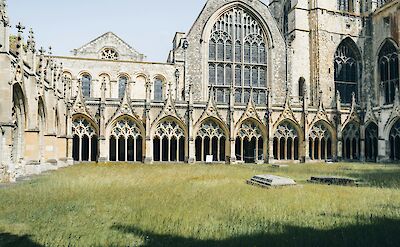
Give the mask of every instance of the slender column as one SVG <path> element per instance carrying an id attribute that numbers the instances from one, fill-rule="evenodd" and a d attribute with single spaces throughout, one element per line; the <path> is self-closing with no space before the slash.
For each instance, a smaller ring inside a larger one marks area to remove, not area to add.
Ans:
<path id="1" fill-rule="evenodd" d="M 209 151 L 209 155 L 213 155 L 212 148 L 213 144 L 213 140 L 211 138 L 210 140 Z"/>
<path id="2" fill-rule="evenodd" d="M 277 142 L 277 159 L 280 160 L 281 160 L 281 154 L 280 149 L 281 145 L 281 141 L 280 138 Z"/>
<path id="3" fill-rule="evenodd" d="M 324 146 L 325 154 L 325 159 L 328 159 L 328 142 L 329 141 L 325 140 L 325 148 Z"/>
<path id="4" fill-rule="evenodd" d="M 172 139 L 168 138 L 168 145 L 169 143 L 168 148 L 167 152 L 168 150 L 168 160 L 166 161 L 170 162 L 171 160 L 171 140 Z"/>
<path id="5" fill-rule="evenodd" d="M 350 144 L 350 159 L 353 160 L 353 143 L 351 139 Z"/>
<path id="6" fill-rule="evenodd" d="M 164 142 L 163 144 L 163 139 L 160 139 L 159 146 L 160 160 L 161 163 L 163 161 L 163 157 L 162 153 Z"/>
<path id="7" fill-rule="evenodd" d="M 125 136 L 124 141 L 125 139 L 125 160 L 123 161 L 127 162 L 128 160 L 128 140 Z"/>
<path id="8" fill-rule="evenodd" d="M 322 149 L 321 140 L 323 139 L 320 139 L 318 147 L 318 160 L 321 160 L 322 158 Z"/>
<path id="9" fill-rule="evenodd" d="M 82 137 L 79 137 L 79 160 L 81 163 L 82 159 L 82 152 L 83 154 L 82 149 Z"/>
<path id="10" fill-rule="evenodd" d="M 259 152 L 258 147 L 259 149 L 258 144 L 258 138 L 256 138 L 256 150 L 255 148 L 256 152 L 255 153 L 256 157 L 255 158 L 255 162 L 259 161 L 258 160 L 258 154 Z"/>
<path id="11" fill-rule="evenodd" d="M 132 146 L 133 154 L 133 161 L 135 162 L 137 161 L 136 152 L 137 147 L 136 143 L 137 145 L 136 141 L 137 143 L 137 138 L 133 138 L 133 148 Z"/>
<path id="12" fill-rule="evenodd" d="M 91 158 L 91 152 L 92 152 L 91 148 L 92 144 L 91 146 L 92 138 L 88 138 L 89 142 L 89 150 L 88 157 L 88 161 L 92 161 Z"/>
<path id="13" fill-rule="evenodd" d="M 120 161 L 119 158 L 119 137 L 117 137 L 116 140 L 116 161 Z"/>
<path id="14" fill-rule="evenodd" d="M 359 159 L 359 153 L 360 155 L 359 148 L 359 142 L 361 141 L 357 140 L 356 145 L 356 156 L 358 156 L 353 158 Z"/>
<path id="15" fill-rule="evenodd" d="M 217 152 L 216 157 L 217 155 L 217 161 L 220 161 L 220 138 L 218 138 L 217 143 Z"/>
<path id="16" fill-rule="evenodd" d="M 241 138 L 241 161 L 244 161 L 244 139 Z"/>
<path id="17" fill-rule="evenodd" d="M 176 161 L 179 162 L 180 161 L 179 158 L 179 153 L 180 149 L 179 140 L 177 140 L 177 146 L 176 144 L 177 149 L 176 154 Z"/>
<path id="18" fill-rule="evenodd" d="M 311 152 L 312 156 L 311 154 L 312 157 L 311 158 L 313 161 L 315 158 L 315 142 L 313 138 L 312 141 L 312 148 Z"/>
<path id="19" fill-rule="evenodd" d="M 291 153 L 291 157 L 294 162 L 295 159 L 294 155 L 295 151 L 294 153 L 295 149 L 295 142 L 293 138 L 292 143 L 291 149 L 292 147 Z"/>
<path id="20" fill-rule="evenodd" d="M 201 162 L 204 162 L 204 138 L 202 138 L 201 145 L 201 160 L 200 158 Z"/>
<path id="21" fill-rule="evenodd" d="M 285 140 L 284 145 L 285 143 L 284 148 L 284 160 L 288 160 L 287 150 L 288 152 L 287 147 L 287 138 L 285 138 Z"/>

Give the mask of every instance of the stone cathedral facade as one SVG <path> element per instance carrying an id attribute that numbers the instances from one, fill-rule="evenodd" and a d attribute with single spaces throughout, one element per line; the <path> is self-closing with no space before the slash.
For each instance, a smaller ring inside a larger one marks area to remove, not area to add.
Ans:
<path id="1" fill-rule="evenodd" d="M 188 163 L 203 162 L 211 158 L 217 163 L 246 163 L 319 162 L 327 160 L 385 162 L 400 161 L 400 101 L 399 84 L 400 2 L 396 0 L 271 0 L 268 5 L 259 0 L 208 0 L 192 27 L 186 33 L 176 32 L 166 63 L 147 62 L 145 57 L 113 33 L 109 32 L 73 51 L 69 57 L 61 57 L 39 48 L 35 41 L 34 33 L 21 25 L 9 21 L 5 0 L 1 0 L 0 12 L 0 179 L 5 181 L 80 162 L 184 162 Z M 18 33 L 10 34 L 10 24 L 16 25 Z"/>

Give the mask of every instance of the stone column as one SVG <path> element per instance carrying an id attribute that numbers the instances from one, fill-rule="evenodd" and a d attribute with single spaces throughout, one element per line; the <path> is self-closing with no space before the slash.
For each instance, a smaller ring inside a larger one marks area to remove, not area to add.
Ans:
<path id="1" fill-rule="evenodd" d="M 193 91 L 192 93 L 193 85 L 191 84 L 187 87 L 189 87 L 189 91 L 188 110 L 188 117 L 187 121 L 188 135 L 188 153 L 187 162 L 191 164 L 192 163 L 194 163 L 196 159 L 195 156 L 195 143 L 193 133 L 194 135 L 193 130 L 194 126 L 193 125 Z"/>
<path id="2" fill-rule="evenodd" d="M 149 79 L 146 83 L 146 96 L 145 117 L 145 154 L 144 163 L 148 164 L 152 164 L 154 159 L 153 154 L 153 141 L 151 137 L 151 119 L 150 115 L 151 103 L 151 90 L 152 84 Z"/>

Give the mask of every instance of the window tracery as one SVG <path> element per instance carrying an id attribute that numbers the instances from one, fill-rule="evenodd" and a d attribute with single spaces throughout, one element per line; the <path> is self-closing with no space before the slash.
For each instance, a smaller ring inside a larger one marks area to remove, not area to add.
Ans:
<path id="1" fill-rule="evenodd" d="M 399 161 L 400 159 L 400 120 L 398 120 L 396 124 L 392 127 L 389 138 L 390 146 L 390 157 L 392 161 Z"/>
<path id="2" fill-rule="evenodd" d="M 392 104 L 395 99 L 395 95 L 396 87 L 399 87 L 399 56 L 395 47 L 390 42 L 386 42 L 382 48 L 379 54 L 379 59 L 380 81 L 384 96 L 384 104 Z"/>
<path id="3" fill-rule="evenodd" d="M 78 118 L 73 121 L 72 129 L 73 139 L 73 157 L 75 161 L 97 161 L 98 143 L 97 135 L 95 129 L 92 125 L 87 119 L 83 118 Z"/>
<path id="4" fill-rule="evenodd" d="M 264 141 L 261 130 L 257 124 L 251 121 L 245 121 L 241 126 L 239 130 L 237 135 L 235 144 L 236 156 L 237 160 L 248 163 L 256 162 L 260 160 L 264 160 L 263 148 L 264 146 Z"/>
<path id="5" fill-rule="evenodd" d="M 119 55 L 117 51 L 114 49 L 110 48 L 106 48 L 101 51 L 101 59 L 104 60 L 117 60 L 119 59 Z"/>
<path id="6" fill-rule="evenodd" d="M 176 122 L 172 121 L 165 121 L 160 123 L 155 132 L 153 140 L 153 153 L 155 161 L 164 161 L 168 162 L 175 161 L 185 161 L 185 136 L 184 131 Z"/>
<path id="7" fill-rule="evenodd" d="M 110 161 L 142 161 L 142 138 L 140 129 L 134 121 L 128 117 L 124 117 L 124 118 L 118 121 L 113 127 L 111 131 L 110 138 Z"/>
<path id="8" fill-rule="evenodd" d="M 360 157 L 360 129 L 357 123 L 349 123 L 345 128 L 343 132 L 343 158 L 347 160 L 358 160 Z"/>
<path id="9" fill-rule="evenodd" d="M 354 10 L 354 5 L 353 0 L 337 0 L 338 8 L 339 11 L 348 12 L 353 12 Z"/>
<path id="10" fill-rule="evenodd" d="M 335 83 L 336 91 L 339 91 L 342 103 L 349 104 L 352 102 L 352 98 L 353 92 L 356 96 L 356 100 L 358 97 L 358 87 L 359 69 L 357 56 L 358 52 L 354 51 L 351 46 L 351 40 L 345 39 L 339 46 L 335 54 L 334 64 L 335 72 Z"/>
<path id="11" fill-rule="evenodd" d="M 210 120 L 202 124 L 198 132 L 195 144 L 196 148 L 196 161 L 200 161 L 202 162 L 206 161 L 206 155 L 213 155 L 213 161 L 225 161 L 225 152 L 226 138 L 224 132 L 220 126 L 216 123 Z"/>
<path id="12" fill-rule="evenodd" d="M 239 7 L 234 7 L 221 16 L 217 22 L 213 26 L 209 42 L 209 83 L 215 91 L 216 99 L 217 103 L 228 103 L 230 86 L 234 84 L 235 90 L 235 99 L 236 103 L 247 103 L 245 96 L 247 91 L 249 94 L 251 87 L 256 92 L 265 90 L 267 82 L 266 45 L 265 35 L 259 23 L 248 13 L 243 9 Z M 257 104 L 264 104 L 263 99 L 255 99 Z"/>
<path id="13" fill-rule="evenodd" d="M 330 132 L 326 127 L 325 125 L 321 123 L 316 123 L 312 128 L 309 135 L 309 157 L 313 160 L 320 160 L 331 159 L 332 157 L 332 137 Z"/>
<path id="14" fill-rule="evenodd" d="M 295 129 L 293 125 L 287 122 L 283 122 L 285 123 L 280 124 L 277 129 L 274 135 L 273 147 L 274 151 L 274 159 L 279 160 L 299 160 L 299 138 L 297 130 Z"/>

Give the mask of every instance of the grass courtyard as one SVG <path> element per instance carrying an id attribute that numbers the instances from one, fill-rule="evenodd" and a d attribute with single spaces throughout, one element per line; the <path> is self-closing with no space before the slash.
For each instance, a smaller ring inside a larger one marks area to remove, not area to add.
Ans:
<path id="1" fill-rule="evenodd" d="M 203 165 L 80 165 L 45 174 L 13 185 L 6 185 L 0 188 L 0 246 L 192 246 L 400 246 L 400 166 L 392 165 L 341 164 L 329 165 L 322 164 L 298 165 L 278 169 L 265 165 L 249 166 Z M 275 189 L 265 189 L 246 185 L 245 180 L 256 174 L 272 174 L 286 176 L 296 180 L 300 186 Z M 337 175 L 361 179 L 366 183 L 361 187 L 347 187 L 309 184 L 305 181 L 313 175 Z"/>

